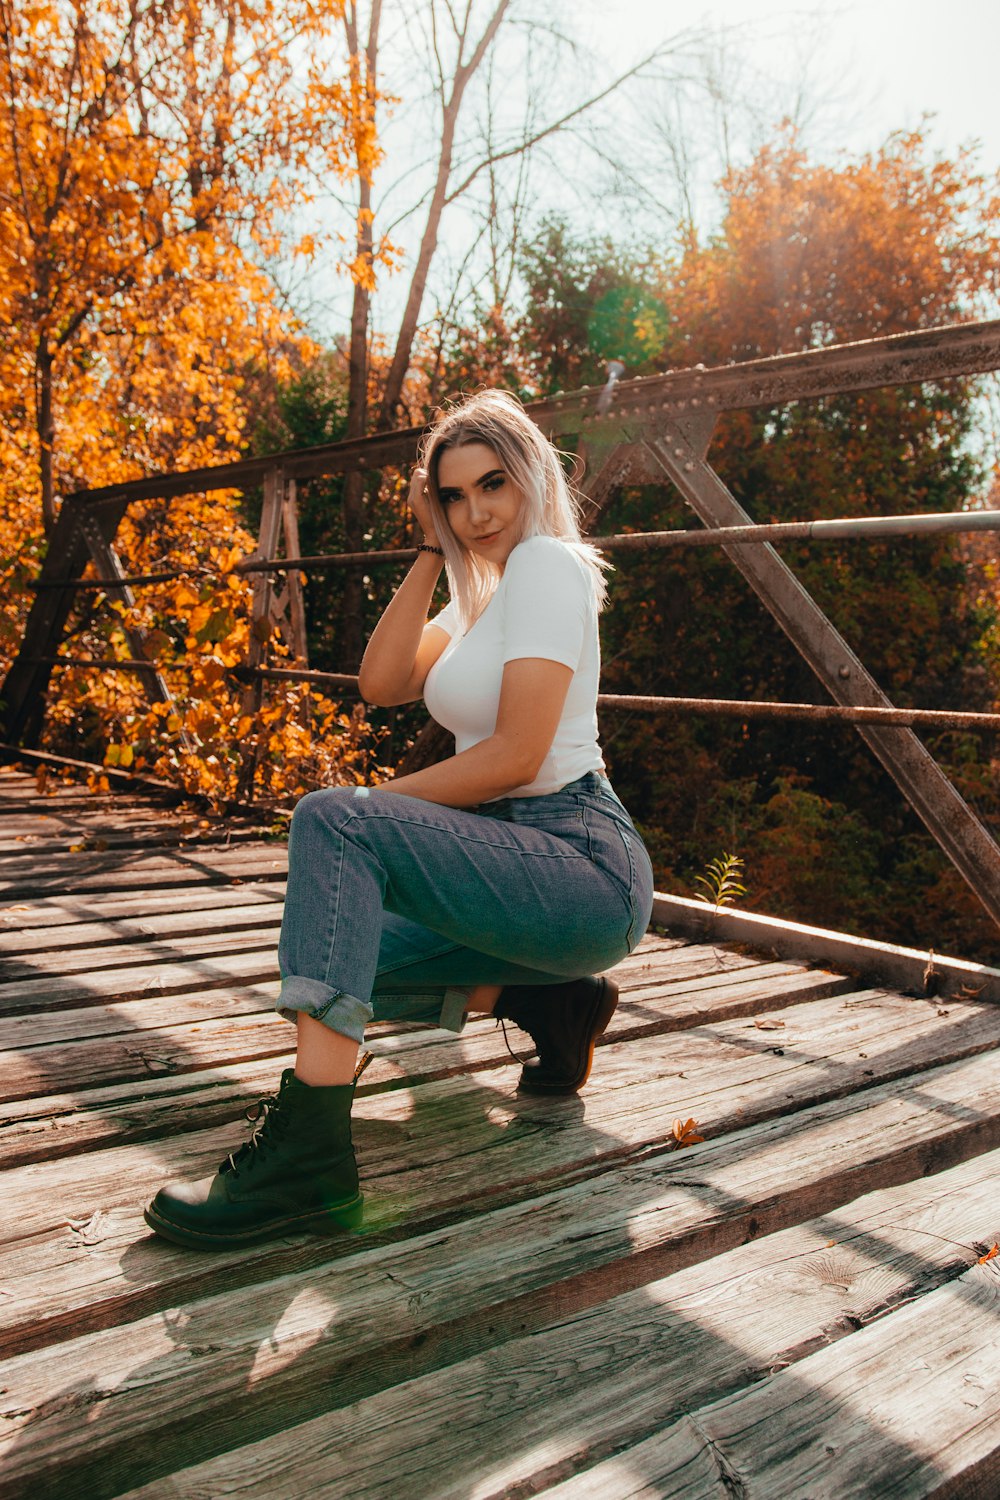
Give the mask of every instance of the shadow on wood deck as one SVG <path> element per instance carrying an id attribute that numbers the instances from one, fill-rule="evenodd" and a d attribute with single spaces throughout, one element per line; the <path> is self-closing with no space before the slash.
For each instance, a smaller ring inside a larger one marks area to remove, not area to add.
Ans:
<path id="1" fill-rule="evenodd" d="M 231 839 L 138 798 L 95 799 L 67 786 L 39 798 L 32 776 L 0 771 L 0 1014 L 4 1015 L 0 1133 L 3 1162 L 3 1496 L 345 1497 L 450 1500 L 496 1497 L 823 1497 L 1000 1495 L 1000 1259 L 984 1259 L 1000 1237 L 1000 1008 L 981 999 L 920 999 L 784 958 L 653 934 L 616 971 L 623 999 L 583 1095 L 564 1101 L 518 1096 L 517 1070 L 492 1022 L 473 1023 L 458 1040 L 429 1029 L 376 1028 L 356 1107 L 356 1140 L 369 1209 L 363 1233 L 334 1240 L 290 1239 L 231 1254 L 186 1253 L 148 1235 L 140 1206 L 164 1177 L 210 1172 L 234 1144 L 233 1119 L 277 1082 L 292 1032 L 272 1014 L 285 851 L 243 824 Z M 675 1118 L 698 1120 L 705 1144 L 673 1150 Z"/>

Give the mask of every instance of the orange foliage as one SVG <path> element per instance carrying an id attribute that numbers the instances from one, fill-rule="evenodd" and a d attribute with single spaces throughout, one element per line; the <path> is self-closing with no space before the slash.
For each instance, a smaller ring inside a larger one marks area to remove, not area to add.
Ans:
<path id="1" fill-rule="evenodd" d="M 972 316 L 1000 289 L 1000 264 L 995 229 L 1000 213 L 998 182 L 976 171 L 973 152 L 960 153 L 953 159 L 928 159 L 925 137 L 917 131 L 893 136 L 876 154 L 832 164 L 810 162 L 792 134 L 762 149 L 747 168 L 731 172 L 722 185 L 728 203 L 721 234 L 707 246 L 691 245 L 664 289 L 680 343 L 670 351 L 674 363 L 721 362 L 793 352 L 812 346 L 896 334 Z"/>
<path id="2" fill-rule="evenodd" d="M 170 6 L 137 7 L 124 0 L 0 0 L 0 316 L 7 330 L 0 351 L 0 655 L 9 659 L 21 633 L 34 577 L 62 494 L 160 471 L 192 468 L 238 457 L 245 446 L 249 382 L 287 374 L 291 354 L 312 349 L 263 266 L 283 249 L 315 254 L 318 236 L 292 236 L 293 210 L 309 200 L 318 182 L 370 172 L 378 155 L 371 112 L 331 44 L 343 0 L 179 0 Z M 179 706 L 167 733 L 135 675 L 60 673 L 53 692 L 52 735 L 78 744 L 109 741 L 112 759 L 168 773 L 215 797 L 231 794 L 233 749 L 241 742 L 241 693 L 201 660 L 215 653 L 221 669 L 243 658 L 249 588 L 232 578 L 197 584 L 194 617 L 210 612 L 191 632 L 183 621 L 191 589 L 184 583 L 143 591 L 133 622 L 149 632 L 150 654 L 164 659 Z M 127 570 L 196 569 L 253 551 L 236 493 L 230 492 L 135 507 L 115 540 Z M 302 774 L 330 778 L 335 752 L 317 748 L 302 760 L 304 725 L 344 737 L 344 775 L 362 763 L 356 720 L 303 688 L 272 699 L 271 720 L 252 731 L 263 736 L 258 786 L 282 794 Z M 79 609 L 74 644 L 82 653 L 132 655 L 113 610 L 91 595 Z M 194 665 L 172 668 L 185 638 L 196 640 Z"/>

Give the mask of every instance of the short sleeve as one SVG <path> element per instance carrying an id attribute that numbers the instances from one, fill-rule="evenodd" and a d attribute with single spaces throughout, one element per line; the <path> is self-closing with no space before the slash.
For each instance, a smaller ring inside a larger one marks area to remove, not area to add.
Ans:
<path id="1" fill-rule="evenodd" d="M 450 601 L 448 605 L 436 616 L 428 621 L 428 624 L 435 626 L 446 632 L 450 636 L 454 636 L 458 627 L 457 614 L 454 603 Z"/>
<path id="2" fill-rule="evenodd" d="M 504 664 L 515 659 L 538 658 L 557 661 L 576 671 L 579 667 L 589 624 L 594 610 L 594 592 L 586 567 L 567 545 L 553 537 L 541 536 L 527 539 L 512 550 L 505 569 L 505 593 Z"/>

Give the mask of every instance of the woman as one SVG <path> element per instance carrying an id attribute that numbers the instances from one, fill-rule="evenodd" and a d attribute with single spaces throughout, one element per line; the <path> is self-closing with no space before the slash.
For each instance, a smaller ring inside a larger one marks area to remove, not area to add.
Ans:
<path id="1" fill-rule="evenodd" d="M 487 390 L 445 414 L 432 429 L 410 487 L 410 506 L 424 533 L 415 562 L 372 634 L 359 675 L 364 699 L 387 707 L 424 696 L 432 715 L 457 735 L 455 757 L 376 787 L 340 787 L 309 793 L 297 804 L 290 831 L 288 887 L 279 947 L 281 1013 L 297 1025 L 297 1057 L 274 1098 L 260 1102 L 257 1131 L 206 1183 L 171 1185 L 157 1193 L 145 1214 L 153 1230 L 183 1245 L 228 1247 L 298 1231 L 331 1232 L 360 1223 L 362 1202 L 350 1130 L 357 1050 L 369 1020 L 421 1020 L 460 1030 L 468 1011 L 511 1019 L 532 1037 L 538 1057 L 522 1069 L 522 1090 L 565 1095 L 581 1088 L 618 999 L 614 981 L 593 976 L 630 953 L 645 931 L 652 905 L 652 873 L 644 845 L 604 776 L 596 722 L 599 663 L 597 616 L 606 594 L 601 557 L 580 539 L 576 509 L 558 455 L 512 396 Z M 442 564 L 446 564 L 452 601 L 433 621 L 426 619 Z"/>

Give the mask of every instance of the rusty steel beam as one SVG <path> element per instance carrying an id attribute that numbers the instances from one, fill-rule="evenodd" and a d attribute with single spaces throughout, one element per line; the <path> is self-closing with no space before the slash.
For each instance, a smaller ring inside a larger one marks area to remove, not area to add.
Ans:
<path id="1" fill-rule="evenodd" d="M 716 412 L 779 405 L 833 395 L 858 393 L 882 387 L 969 376 L 1000 368 L 1000 320 L 946 326 L 922 332 L 861 341 L 714 367 L 699 367 L 618 383 L 610 418 L 627 430 L 630 423 L 651 417 L 692 415 L 705 408 Z M 576 432 L 576 416 L 582 412 L 586 424 L 600 420 L 597 410 L 598 392 L 575 392 L 545 404 L 549 431 Z"/>
<path id="2" fill-rule="evenodd" d="M 1000 509 L 905 516 L 847 518 L 661 532 L 589 535 L 587 539 L 601 550 L 614 551 L 720 547 L 727 544 L 748 545 L 790 540 L 824 541 L 1000 531 Z M 339 554 L 295 555 L 266 561 L 248 560 L 223 573 L 204 568 L 70 582 L 28 584 L 28 592 L 56 589 L 95 591 L 121 585 L 142 586 L 183 578 L 210 578 L 332 566 L 362 567 L 413 561 L 418 554 L 414 547 Z M 616 464 L 619 475 L 625 470 Z"/>
<path id="3" fill-rule="evenodd" d="M 704 698 L 601 694 L 598 699 L 598 707 L 656 714 L 688 713 L 732 717 L 747 721 L 763 719 L 890 725 L 931 729 L 1000 731 L 1000 714 L 955 711 L 809 704 L 759 700 L 724 700 Z"/>
<path id="4" fill-rule="evenodd" d="M 600 694 L 597 701 L 600 708 L 657 714 L 685 714 L 732 717 L 747 721 L 764 719 L 892 725 L 930 729 L 1000 731 L 1000 714 L 907 708 L 855 707 L 760 700 L 723 700 L 711 698 L 671 697 L 642 695 Z M 236 666 L 225 669 L 227 675 L 246 685 L 258 680 L 300 682 L 358 692 L 358 675 L 303 668 L 270 668 Z M 49 665 L 86 670 L 117 670 L 127 672 L 148 672 L 151 662 L 131 659 L 53 657 L 46 659 Z M 179 663 L 162 666 L 160 670 L 194 670 L 194 663 Z"/>
<path id="5" fill-rule="evenodd" d="M 645 421 L 667 415 L 679 415 L 707 407 L 716 411 L 750 408 L 914 382 L 968 376 L 1000 368 L 1000 320 L 956 325 L 708 368 L 697 367 L 617 383 L 609 411 L 598 411 L 603 388 L 587 388 L 527 405 L 527 411 L 546 434 L 558 435 L 603 429 L 607 442 L 636 440 Z M 76 492 L 72 498 L 91 506 L 232 488 L 244 488 L 261 483 L 266 473 L 279 463 L 288 478 L 302 479 L 414 461 L 425 427 L 414 428 L 187 471 L 153 476 L 119 485 Z"/>
<path id="6" fill-rule="evenodd" d="M 298 681 L 316 685 L 335 687 L 358 692 L 358 675 L 335 673 L 306 668 L 255 668 L 244 666 L 235 666 L 227 669 L 228 675 L 243 683 L 248 683 L 258 679 L 277 681 Z"/>
<path id="7" fill-rule="evenodd" d="M 888 537 L 913 537 L 981 532 L 1000 532 L 1000 510 L 883 517 L 846 518 L 710 528 L 588 537 L 601 550 L 621 551 L 669 548 L 704 548 L 730 545 L 743 546 L 797 540 L 822 542 L 849 539 L 867 540 Z"/>
<path id="8" fill-rule="evenodd" d="M 855 727 L 996 923 L 1000 924 L 1000 848 L 911 729 L 860 724 Z M 841 706 L 892 709 L 893 705 L 813 599 L 771 545 L 749 548 L 726 546 L 727 554 L 834 699 Z M 711 412 L 701 412 L 661 426 L 661 435 L 645 439 L 649 453 L 707 527 L 748 525 L 752 521 L 705 459 L 716 419 Z"/>

